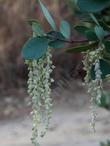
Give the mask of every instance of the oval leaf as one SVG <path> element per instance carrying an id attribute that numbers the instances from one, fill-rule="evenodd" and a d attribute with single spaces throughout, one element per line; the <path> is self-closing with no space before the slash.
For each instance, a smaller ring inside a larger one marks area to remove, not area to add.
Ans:
<path id="1" fill-rule="evenodd" d="M 65 43 L 64 42 L 59 40 L 54 40 L 56 41 L 51 41 L 49 42 L 49 46 L 55 49 L 63 48 Z"/>
<path id="2" fill-rule="evenodd" d="M 98 40 L 98 39 L 94 31 L 93 30 L 89 30 L 85 32 L 85 35 L 87 39 L 91 41 L 95 41 Z"/>
<path id="3" fill-rule="evenodd" d="M 110 41 L 106 41 L 108 40 L 104 41 L 105 49 L 107 52 L 108 53 L 110 53 Z"/>
<path id="4" fill-rule="evenodd" d="M 43 56 L 46 52 L 48 47 L 48 42 L 46 38 L 42 37 L 34 37 L 30 39 L 25 43 L 25 44 L 22 50 L 22 54 L 23 58 L 28 60 L 33 59 L 31 60 L 35 59 L 38 59 Z"/>
<path id="5" fill-rule="evenodd" d="M 50 40 L 49 45 L 51 47 L 55 49 L 63 48 L 65 43 L 64 40 L 65 40 L 64 36 L 59 32 L 51 31 L 47 33 L 47 38 Z"/>
<path id="6" fill-rule="evenodd" d="M 89 30 L 89 28 L 85 26 L 75 26 L 74 29 L 78 32 L 82 34 L 86 34 L 84 33 Z"/>
<path id="7" fill-rule="evenodd" d="M 62 22 L 61 20 L 60 31 L 62 33 L 65 38 L 69 39 L 70 37 L 70 32 L 71 34 L 70 30 L 71 32 L 70 26 L 68 22 L 63 20 Z"/>
<path id="8" fill-rule="evenodd" d="M 64 36 L 59 32 L 55 31 L 51 31 L 47 33 L 47 36 L 52 40 L 56 40 L 60 39 L 61 40 L 65 40 Z"/>
<path id="9" fill-rule="evenodd" d="M 101 21 L 100 22 L 100 23 L 104 30 L 109 31 L 110 31 L 110 26 L 107 24 L 105 23 L 107 22 Z"/>
<path id="10" fill-rule="evenodd" d="M 103 28 L 100 26 L 96 26 L 95 28 L 95 32 L 99 40 L 102 41 L 103 40 L 105 36 L 105 32 Z"/>
<path id="11" fill-rule="evenodd" d="M 48 10 L 45 6 L 41 1 L 42 0 L 38 0 L 39 3 L 42 11 L 46 19 L 53 29 L 54 30 L 56 30 L 56 25 L 53 19 Z"/>
<path id="12" fill-rule="evenodd" d="M 28 21 L 29 25 L 31 26 L 33 31 L 35 34 L 35 35 L 39 36 L 43 36 L 44 34 L 44 32 L 39 22 L 33 19 L 29 20 Z"/>
<path id="13" fill-rule="evenodd" d="M 44 34 L 44 33 L 43 29 L 42 29 L 40 24 L 38 23 L 33 22 L 32 25 L 32 27 L 33 33 L 34 31 L 37 36 L 43 36 Z"/>
<path id="14" fill-rule="evenodd" d="M 101 11 L 106 8 L 110 6 L 110 0 L 78 0 L 77 4 L 78 4 L 79 7 L 82 12 L 90 12 L 88 13 L 92 12 L 90 13 L 96 13 Z"/>

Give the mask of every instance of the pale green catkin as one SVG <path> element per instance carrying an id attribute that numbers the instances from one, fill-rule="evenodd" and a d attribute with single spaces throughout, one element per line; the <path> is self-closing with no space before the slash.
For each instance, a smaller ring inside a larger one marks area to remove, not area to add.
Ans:
<path id="1" fill-rule="evenodd" d="M 100 60 L 102 57 L 102 52 L 104 48 L 104 46 L 102 45 L 100 46 L 99 47 L 99 48 L 93 51 L 87 51 L 87 52 L 84 57 L 83 63 L 84 65 L 84 69 L 86 72 L 85 81 L 85 85 L 86 85 L 88 89 L 88 93 L 90 94 L 91 98 L 91 100 L 90 100 L 92 104 L 91 105 L 91 112 L 92 110 L 91 117 L 91 122 L 90 124 L 94 132 L 95 132 L 95 127 L 96 115 L 97 115 L 96 111 L 96 107 L 95 103 L 96 101 L 100 103 L 100 101 L 102 94 L 103 88 L 101 76 L 102 72 L 101 74 L 100 64 Z M 94 81 L 91 77 L 91 71 L 94 64 L 95 77 Z"/>
<path id="2" fill-rule="evenodd" d="M 51 78 L 51 74 L 54 68 L 54 67 L 52 64 L 52 56 L 49 48 L 48 50 L 44 56 L 38 60 L 31 60 L 33 61 L 26 60 L 26 64 L 28 65 L 29 74 L 28 85 L 28 92 L 29 94 L 32 98 L 32 102 L 33 108 L 32 112 L 33 118 L 32 138 L 32 142 L 35 146 L 39 146 L 39 139 L 44 136 L 48 128 L 49 123 L 51 116 L 52 110 L 52 106 L 51 89 L 51 84 L 54 80 Z M 39 127 L 40 125 L 40 129 Z M 40 130 L 41 129 L 43 130 Z"/>

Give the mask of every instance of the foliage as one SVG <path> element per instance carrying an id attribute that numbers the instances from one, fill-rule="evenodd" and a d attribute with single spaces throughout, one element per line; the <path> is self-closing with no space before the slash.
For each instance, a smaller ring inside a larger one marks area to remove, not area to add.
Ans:
<path id="1" fill-rule="evenodd" d="M 102 142 L 101 141 L 100 146 L 110 146 L 110 140 L 105 141 L 107 142 Z"/>
<path id="2" fill-rule="evenodd" d="M 38 3 L 45 17 L 49 24 L 50 24 L 51 28 L 49 32 L 44 32 L 40 23 L 35 20 L 30 20 L 29 23 L 32 27 L 33 35 L 26 43 L 23 48 L 22 53 L 23 58 L 25 59 L 29 69 L 29 79 L 28 83 L 29 93 L 32 97 L 33 105 L 33 122 L 34 126 L 33 127 L 33 136 L 32 141 L 36 146 L 38 145 L 37 138 L 39 136 L 38 131 L 38 127 L 36 123 L 42 122 L 41 116 L 42 112 L 41 107 L 44 106 L 44 113 L 50 113 L 51 109 L 50 95 L 51 81 L 50 79 L 52 70 L 51 53 L 51 48 L 58 49 L 63 48 L 66 43 L 73 44 L 75 46 L 69 49 L 66 49 L 66 52 L 71 53 L 82 53 L 84 57 L 83 59 L 84 69 L 86 72 L 85 80 L 85 84 L 91 97 L 91 101 L 93 104 L 92 109 L 91 120 L 91 124 L 94 131 L 95 131 L 95 120 L 96 118 L 95 107 L 94 103 L 109 110 L 110 100 L 107 99 L 109 95 L 104 92 L 103 87 L 103 81 L 107 79 L 110 73 L 110 40 L 109 42 L 110 34 L 110 20 L 109 16 L 110 12 L 110 0 L 78 0 L 74 2 L 76 6 L 79 10 L 79 18 L 85 15 L 86 17 L 79 22 L 81 23 L 74 27 L 74 29 L 77 33 L 81 34 L 84 38 L 83 40 L 71 40 L 71 27 L 69 23 L 65 20 L 61 20 L 60 27 L 57 26 L 56 23 L 46 7 L 41 0 L 37 0 L 37 4 Z M 46 96 L 49 96 L 47 101 Z M 47 81 L 44 83 L 45 79 Z"/>
<path id="3" fill-rule="evenodd" d="M 70 37 L 70 27 L 69 23 L 63 20 L 61 22 L 60 31 L 66 39 L 69 39 Z"/>
<path id="4" fill-rule="evenodd" d="M 29 39 L 24 46 L 22 52 L 22 56 L 27 60 L 33 59 L 32 60 L 38 59 L 42 56 L 47 52 L 48 44 L 48 42 L 46 38 L 44 37 L 33 37 Z"/>
<path id="5" fill-rule="evenodd" d="M 95 13 L 99 12 L 108 7 L 109 7 L 110 3 L 110 1 L 108 0 L 92 0 L 86 1 L 88 0 L 78 0 L 78 5 L 80 9 L 82 12 Z"/>

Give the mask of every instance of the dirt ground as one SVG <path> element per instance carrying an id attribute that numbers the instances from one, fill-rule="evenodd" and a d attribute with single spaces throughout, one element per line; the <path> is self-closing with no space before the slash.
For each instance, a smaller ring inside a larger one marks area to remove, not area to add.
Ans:
<path id="1" fill-rule="evenodd" d="M 81 87 L 80 83 L 72 83 L 71 85 L 66 88 L 58 88 L 53 91 L 53 96 L 57 100 L 54 100 L 53 116 L 51 122 L 49 130 L 46 135 L 41 141 L 41 146 L 99 146 L 99 142 L 101 141 L 105 141 L 110 138 L 110 112 L 107 111 L 103 109 L 97 109 L 97 110 L 96 133 L 94 135 L 91 131 L 90 124 L 89 126 L 90 120 L 90 109 L 89 98 L 85 92 L 85 90 Z M 19 116 L 15 116 L 14 118 L 10 118 L 6 119 L 0 121 L 0 146 L 32 146 L 30 141 L 31 135 L 31 130 L 32 124 L 31 117 L 28 112 L 24 114 L 25 113 L 20 112 Z"/>

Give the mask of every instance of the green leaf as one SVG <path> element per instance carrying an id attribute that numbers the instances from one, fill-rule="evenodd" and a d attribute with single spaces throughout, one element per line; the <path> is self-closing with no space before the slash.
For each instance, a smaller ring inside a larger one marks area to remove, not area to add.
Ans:
<path id="1" fill-rule="evenodd" d="M 60 31 L 63 35 L 65 38 L 69 39 L 70 37 L 71 30 L 70 27 L 69 23 L 67 21 L 63 20 L 62 22 L 61 20 Z"/>
<path id="2" fill-rule="evenodd" d="M 103 92 L 103 93 L 101 97 L 100 102 L 96 100 L 96 102 L 95 102 L 98 106 L 106 109 L 110 109 L 110 94 L 106 93 L 108 92 Z"/>
<path id="3" fill-rule="evenodd" d="M 99 12 L 106 8 L 110 6 L 110 0 L 78 0 L 77 4 L 78 4 L 79 7 L 82 12 L 95 13 Z"/>
<path id="4" fill-rule="evenodd" d="M 110 140 L 107 140 L 107 142 L 108 146 L 110 146 Z"/>
<path id="5" fill-rule="evenodd" d="M 79 25 L 80 26 L 75 26 L 74 29 L 78 32 L 82 34 L 85 34 L 86 31 L 90 29 L 88 27 Z"/>
<path id="6" fill-rule="evenodd" d="M 102 41 L 103 40 L 105 36 L 105 32 L 103 28 L 100 26 L 96 26 L 95 28 L 95 32 L 99 40 Z"/>
<path id="7" fill-rule="evenodd" d="M 104 146 L 106 145 L 102 142 L 100 142 L 100 146 Z"/>
<path id="8" fill-rule="evenodd" d="M 47 37 L 51 40 L 53 41 L 56 40 L 65 40 L 65 37 L 59 32 L 53 31 L 51 31 L 47 33 Z"/>
<path id="9" fill-rule="evenodd" d="M 86 34 L 84 33 L 89 30 L 89 28 L 85 26 L 75 26 L 74 29 L 78 32 L 82 34 Z"/>
<path id="10" fill-rule="evenodd" d="M 98 39 L 94 31 L 93 30 L 89 30 L 85 32 L 85 36 L 86 36 L 88 40 L 93 41 L 99 40 Z"/>
<path id="11" fill-rule="evenodd" d="M 103 92 L 103 96 L 102 94 L 100 101 L 101 102 L 97 101 L 96 100 L 96 104 L 101 107 L 105 107 L 106 105 L 106 96 Z"/>
<path id="12" fill-rule="evenodd" d="M 88 50 L 93 49 L 97 44 L 97 42 L 96 42 L 89 44 L 80 46 L 74 47 L 70 49 L 66 50 L 66 52 L 71 53 L 77 53 L 84 52 Z"/>
<path id="13" fill-rule="evenodd" d="M 98 25 L 99 25 L 98 19 L 96 17 L 93 13 L 90 13 L 90 16 L 97 26 Z"/>
<path id="14" fill-rule="evenodd" d="M 103 21 L 101 21 L 99 22 L 101 26 L 102 26 L 104 30 L 109 31 L 110 31 L 110 26 Z"/>
<path id="15" fill-rule="evenodd" d="M 29 20 L 28 22 L 31 26 L 34 33 L 38 36 L 43 36 L 44 34 L 44 32 L 39 22 L 35 20 Z"/>
<path id="16" fill-rule="evenodd" d="M 49 44 L 49 46 L 55 49 L 63 48 L 65 43 L 63 41 L 57 40 L 53 40 L 55 41 L 50 41 Z"/>
<path id="17" fill-rule="evenodd" d="M 102 73 L 102 77 L 101 75 L 102 79 L 104 79 L 106 78 L 106 75 L 110 74 L 110 66 L 106 61 L 101 59 L 100 62 L 100 68 Z M 97 77 L 95 77 L 95 72 L 94 67 L 93 65 L 91 72 L 91 76 L 93 80 Z"/>
<path id="18" fill-rule="evenodd" d="M 106 41 L 108 40 L 104 41 L 105 49 L 107 52 L 108 53 L 110 53 L 110 41 Z"/>
<path id="19" fill-rule="evenodd" d="M 30 26 L 32 26 L 33 21 L 34 23 L 38 23 L 38 21 L 34 19 L 31 19 L 27 21 Z"/>
<path id="20" fill-rule="evenodd" d="M 34 23 L 34 21 L 32 25 L 33 33 L 34 31 L 36 35 L 39 36 L 43 36 L 44 34 L 44 32 L 39 23 Z"/>
<path id="21" fill-rule="evenodd" d="M 44 37 L 35 37 L 31 38 L 27 41 L 23 47 L 22 51 L 22 55 L 24 59 L 30 60 L 33 59 L 31 60 L 35 59 L 38 59 L 43 56 L 46 52 L 48 47 L 48 42 L 46 38 Z"/>
<path id="22" fill-rule="evenodd" d="M 94 31 L 94 30 L 89 28 L 85 26 L 77 26 L 76 25 L 75 30 L 78 30 L 76 31 L 84 35 L 87 39 L 91 41 L 95 41 L 98 40 L 97 36 Z"/>
<path id="23" fill-rule="evenodd" d="M 42 11 L 46 19 L 53 29 L 54 30 L 58 29 L 56 27 L 56 25 L 53 19 L 48 10 L 45 6 L 41 1 L 42 0 L 38 0 L 39 3 Z"/>
<path id="24" fill-rule="evenodd" d="M 47 33 L 47 37 L 49 40 L 49 46 L 56 49 L 63 48 L 65 43 L 65 41 L 64 43 L 65 39 L 64 36 L 59 32 L 51 31 Z"/>

